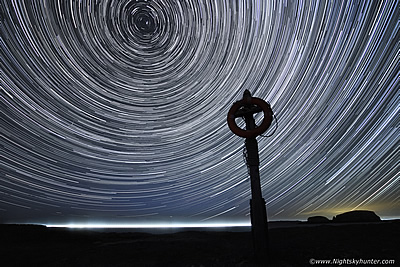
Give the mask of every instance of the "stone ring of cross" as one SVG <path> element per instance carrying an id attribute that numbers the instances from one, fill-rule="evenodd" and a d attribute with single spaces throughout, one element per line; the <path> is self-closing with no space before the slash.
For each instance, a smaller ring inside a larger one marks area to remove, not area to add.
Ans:
<path id="1" fill-rule="evenodd" d="M 268 129 L 272 122 L 273 116 L 273 112 L 269 104 L 260 98 L 252 97 L 249 93 L 248 95 L 244 95 L 243 99 L 238 101 L 233 104 L 228 113 L 227 122 L 230 129 L 233 133 L 241 137 L 246 138 L 254 138 L 263 133 Z M 247 129 L 245 130 L 239 127 L 236 123 L 235 118 L 242 117 L 251 116 L 252 119 L 253 114 L 263 112 L 264 116 L 262 123 L 258 126 L 255 126 L 254 129 Z"/>

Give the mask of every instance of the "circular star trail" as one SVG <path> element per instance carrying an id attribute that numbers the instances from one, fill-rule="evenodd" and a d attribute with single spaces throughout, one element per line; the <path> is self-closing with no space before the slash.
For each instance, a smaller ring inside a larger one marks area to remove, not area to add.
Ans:
<path id="1" fill-rule="evenodd" d="M 400 164 L 400 5 L 394 1 L 255 1 L 128 1 L 89 1 L 2 1 L 0 5 L 0 117 L 1 121 L 0 160 L 0 219 L 6 222 L 103 221 L 213 221 L 249 220 L 250 183 L 243 155 L 244 140 L 230 132 L 226 122 L 226 114 L 233 103 L 241 98 L 245 89 L 270 103 L 278 121 L 272 124 L 267 134 L 277 126 L 276 132 L 269 138 L 259 137 L 261 183 L 269 219 L 300 219 L 316 214 L 329 216 L 352 209 L 371 209 L 381 216 L 398 216 L 400 211 L 399 188 Z"/>

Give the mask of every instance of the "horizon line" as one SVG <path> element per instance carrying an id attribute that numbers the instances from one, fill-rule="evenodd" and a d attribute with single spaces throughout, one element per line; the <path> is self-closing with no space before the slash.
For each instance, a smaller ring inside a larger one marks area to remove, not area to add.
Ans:
<path id="1" fill-rule="evenodd" d="M 165 224 L 160 223 L 138 224 L 122 224 L 124 223 L 119 224 L 101 223 L 80 223 L 74 224 L 76 223 L 64 224 L 42 224 L 49 228 L 65 228 L 88 229 L 103 229 L 112 228 L 116 229 L 118 228 L 122 229 L 127 228 L 148 229 L 161 228 L 212 228 L 237 227 L 250 227 L 252 223 L 248 222 L 241 223 L 163 223 Z"/>

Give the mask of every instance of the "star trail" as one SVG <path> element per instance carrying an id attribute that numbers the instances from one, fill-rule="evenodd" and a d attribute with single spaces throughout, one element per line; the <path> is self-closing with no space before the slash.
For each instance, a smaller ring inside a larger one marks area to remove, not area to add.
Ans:
<path id="1" fill-rule="evenodd" d="M 250 181 L 243 155 L 244 139 L 233 134 L 227 126 L 226 117 L 231 105 L 242 98 L 243 91 L 247 89 L 255 96 L 269 102 L 277 118 L 265 135 L 277 129 L 271 137 L 256 137 L 259 143 L 261 184 L 269 220 L 303 219 L 313 215 L 331 216 L 354 209 L 370 209 L 385 219 L 400 216 L 400 3 L 396 1 L 244 1 L 160 0 L 138 1 L 129 0 L 31 1 L 0 0 L 0 117 L 1 121 L 0 158 L 0 222 L 76 223 L 95 222 L 143 223 L 148 222 L 249 222 Z"/>

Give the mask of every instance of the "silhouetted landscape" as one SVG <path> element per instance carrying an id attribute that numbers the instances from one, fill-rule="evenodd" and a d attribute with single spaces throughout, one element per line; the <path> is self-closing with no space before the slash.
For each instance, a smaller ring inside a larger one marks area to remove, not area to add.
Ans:
<path id="1" fill-rule="evenodd" d="M 85 230 L 74 230 L 62 228 L 49 228 L 38 225 L 8 225 L 4 224 L 0 226 L 1 244 L 0 256 L 5 266 L 258 266 L 253 259 L 252 240 L 251 231 L 212 231 L 202 230 L 155 234 L 135 232 L 104 232 Z M 398 266 L 400 259 L 398 255 L 400 235 L 400 220 L 385 221 L 364 223 L 327 223 L 315 224 L 304 222 L 269 222 L 270 266 L 311 266 L 310 259 L 321 260 L 363 259 L 390 260 L 395 260 L 395 264 L 388 266 Z M 334 264 L 320 264 L 324 266 L 339 266 L 338 261 Z"/>

